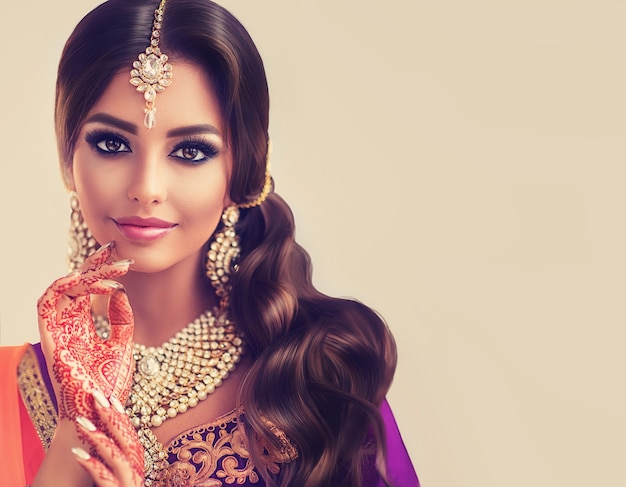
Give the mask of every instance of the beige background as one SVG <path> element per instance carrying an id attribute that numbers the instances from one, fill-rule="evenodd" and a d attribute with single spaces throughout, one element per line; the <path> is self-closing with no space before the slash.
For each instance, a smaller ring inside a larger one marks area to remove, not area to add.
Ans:
<path id="1" fill-rule="evenodd" d="M 312 254 L 317 285 L 331 294 L 356 296 L 384 314 L 397 339 L 400 355 L 399 371 L 389 396 L 424 487 L 626 486 L 626 439 L 624 368 L 626 265 L 625 194 L 626 65 L 625 2 L 593 0 L 467 0 L 374 2 L 365 0 L 230 0 L 225 2 L 251 31 L 267 64 L 272 96 L 273 167 L 278 190 L 291 203 L 297 218 L 299 239 Z M 2 2 L 0 102 L 2 108 L 0 344 L 36 340 L 34 302 L 47 285 L 64 271 L 67 200 L 58 176 L 52 128 L 52 100 L 55 69 L 62 45 L 71 28 L 95 2 L 82 0 Z"/>

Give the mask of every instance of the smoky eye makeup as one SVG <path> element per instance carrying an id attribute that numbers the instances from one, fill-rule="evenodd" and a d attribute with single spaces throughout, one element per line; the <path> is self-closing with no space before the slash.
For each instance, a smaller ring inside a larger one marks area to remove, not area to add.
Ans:
<path id="1" fill-rule="evenodd" d="M 110 130 L 96 129 L 97 130 L 88 131 L 85 136 L 85 140 L 97 153 L 108 156 L 111 156 L 123 153 L 132 152 L 130 145 L 127 139 L 119 134 Z"/>
<path id="2" fill-rule="evenodd" d="M 220 145 L 213 142 L 210 138 L 203 135 L 188 135 L 172 143 L 166 155 L 183 164 L 192 165 L 200 165 L 213 159 L 221 152 Z M 86 131 L 84 139 L 90 148 L 98 154 L 107 157 L 112 157 L 127 153 L 133 153 L 128 139 L 116 131 L 109 128 L 98 128 Z"/>
<path id="3" fill-rule="evenodd" d="M 200 165 L 216 157 L 220 151 L 216 145 L 203 137 L 197 136 L 190 136 L 174 144 L 168 156 L 178 159 L 182 163 L 193 165 Z"/>

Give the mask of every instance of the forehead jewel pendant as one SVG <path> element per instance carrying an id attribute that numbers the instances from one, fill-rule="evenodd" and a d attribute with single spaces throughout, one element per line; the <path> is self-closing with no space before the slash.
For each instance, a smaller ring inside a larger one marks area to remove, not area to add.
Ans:
<path id="1" fill-rule="evenodd" d="M 136 87 L 137 91 L 143 94 L 146 104 L 144 121 L 144 125 L 149 129 L 153 128 L 156 122 L 156 108 L 155 103 L 157 94 L 165 90 L 165 88 L 171 84 L 172 72 L 172 65 L 168 63 L 168 56 L 162 53 L 159 46 L 164 7 L 167 0 L 162 0 L 159 6 L 155 11 L 150 43 L 144 52 L 140 53 L 137 60 L 133 64 L 131 75 L 130 83 Z"/>

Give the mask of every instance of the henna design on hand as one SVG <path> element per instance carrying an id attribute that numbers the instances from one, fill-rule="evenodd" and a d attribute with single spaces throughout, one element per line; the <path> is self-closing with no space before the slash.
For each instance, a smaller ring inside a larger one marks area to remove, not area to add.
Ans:
<path id="1" fill-rule="evenodd" d="M 143 485 L 145 476 L 144 469 L 144 450 L 135 429 L 118 401 L 117 406 L 120 410 L 115 407 L 103 407 L 98 404 L 96 408 L 101 429 L 93 430 L 85 426 L 85 421 L 77 421 L 81 438 L 86 442 L 92 445 L 92 455 L 88 462 L 79 460 L 81 464 L 92 476 L 97 485 L 128 486 L 134 487 Z M 115 403 L 115 396 L 111 396 L 111 402 Z"/>
<path id="2" fill-rule="evenodd" d="M 113 394 L 125 401 L 129 393 L 132 380 L 133 361 L 132 348 L 133 320 L 132 312 L 125 292 L 106 285 L 102 281 L 125 274 L 129 265 L 117 265 L 107 262 L 111 254 L 111 248 L 105 248 L 86 260 L 84 270 L 56 280 L 46 291 L 38 303 L 39 324 L 42 345 L 46 359 L 51 366 L 51 373 L 59 407 L 59 418 L 73 420 L 80 415 L 93 420 L 95 415 L 92 391 L 99 390 L 106 396 Z M 91 315 L 90 304 L 90 294 L 110 294 L 108 314 L 111 325 L 111 337 L 106 341 L 97 336 Z"/>
<path id="3" fill-rule="evenodd" d="M 92 477 L 97 487 L 120 487 L 119 483 L 115 478 L 112 473 L 103 463 L 91 456 L 81 448 L 77 447 L 71 449 L 77 461 Z"/>

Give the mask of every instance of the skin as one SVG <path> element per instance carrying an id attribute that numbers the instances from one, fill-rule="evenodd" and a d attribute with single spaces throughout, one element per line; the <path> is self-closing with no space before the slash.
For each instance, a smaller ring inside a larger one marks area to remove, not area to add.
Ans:
<path id="1" fill-rule="evenodd" d="M 40 300 L 40 332 L 56 393 L 64 407 L 55 436 L 34 485 L 101 486 L 138 486 L 143 484 L 142 450 L 127 416 L 109 405 L 117 398 L 124 402 L 129 391 L 132 359 L 127 356 L 133 341 L 150 346 L 160 345 L 207 308 L 213 308 L 217 303 L 213 290 L 204 277 L 201 262 L 205 244 L 215 230 L 224 209 L 231 204 L 228 195 L 232 161 L 217 98 L 207 76 L 193 64 L 174 60 L 173 84 L 157 96 L 157 124 L 149 131 L 143 124 L 145 101 L 129 82 L 128 72 L 124 71 L 113 77 L 107 89 L 86 117 L 78 138 L 70 169 L 72 189 L 77 192 L 85 221 L 99 243 L 112 242 L 111 247 L 90 258 L 82 272 L 56 280 Z M 236 403 L 237 390 L 247 368 L 245 362 L 207 399 L 186 413 L 167 421 L 153 432 L 163 444 L 183 431 L 232 410 Z M 98 343 L 90 318 L 90 302 L 97 313 L 104 313 L 108 305 L 111 322 L 134 322 L 134 332 L 116 335 L 116 369 L 101 366 L 109 350 L 97 349 L 95 354 L 69 353 L 65 350 L 76 345 L 75 329 L 81 329 L 89 340 L 80 343 L 79 351 Z M 156 240 L 139 240 L 125 233 L 118 222 L 125 217 L 157 218 L 171 223 L 171 230 Z M 111 400 L 105 408 L 89 394 L 96 388 Z M 75 422 L 78 416 L 87 418 L 97 428 L 94 432 Z M 93 454 L 87 459 L 70 451 L 74 446 Z M 120 292 L 110 281 L 114 277 L 125 290 Z"/>
<path id="2" fill-rule="evenodd" d="M 146 129 L 143 124 L 145 101 L 128 81 L 128 74 L 124 71 L 112 79 L 111 84 L 87 116 L 77 141 L 71 171 L 74 188 L 77 192 L 84 218 L 98 242 L 114 241 L 117 255 L 121 258 L 133 258 L 132 273 L 122 280 L 131 297 L 136 325 L 135 340 L 146 345 L 159 345 L 210 305 L 212 292 L 203 278 L 200 263 L 203 246 L 215 229 L 224 208 L 229 204 L 228 189 L 232 160 L 228 145 L 220 134 L 224 133 L 218 102 L 208 80 L 198 68 L 186 63 L 180 62 L 175 64 L 173 84 L 157 96 L 157 124 L 152 130 Z M 163 239 L 147 243 L 130 241 L 122 235 L 113 220 L 128 216 L 155 217 L 172 223 L 177 226 Z M 214 146 L 218 155 L 203 163 L 194 165 L 180 157 L 188 136 L 168 136 L 173 131 L 196 126 L 213 127 L 218 133 L 202 130 L 191 136 Z M 99 146 L 125 144 L 118 151 L 105 154 L 96 150 L 93 140 L 85 140 L 93 132 L 111 133 L 100 138 Z M 132 126 L 137 133 L 100 121 L 90 121 L 99 115 L 107 115 Z"/>
<path id="3" fill-rule="evenodd" d="M 76 429 L 76 420 L 104 426 L 95 406 L 98 401 L 108 403 L 106 397 L 126 400 L 132 381 L 133 360 L 132 351 L 133 318 L 128 298 L 120 285 L 110 279 L 125 274 L 132 261 L 110 262 L 113 248 L 109 245 L 103 247 L 86 261 L 81 271 L 72 273 L 53 282 L 38 301 L 38 317 L 42 348 L 46 357 L 50 375 L 58 403 L 59 423 L 47 456 L 38 473 L 33 485 L 47 485 L 54 481 L 62 481 L 67 485 L 87 485 L 88 479 L 75 463 L 68 463 L 66 458 L 69 445 L 89 445 L 90 439 L 83 429 Z M 110 295 L 108 306 L 108 315 L 111 325 L 111 338 L 106 341 L 101 340 L 95 333 L 90 310 L 90 295 Z M 135 460 L 141 455 L 141 446 L 129 433 L 133 429 L 127 416 L 119 415 L 119 431 L 127 440 L 125 469 L 132 473 L 133 478 L 140 478 L 143 474 L 143 465 Z M 93 442 L 96 451 L 103 447 Z"/>

